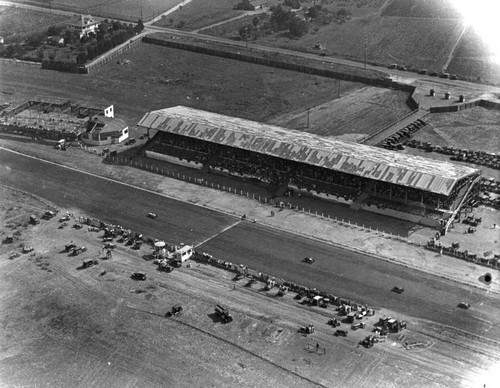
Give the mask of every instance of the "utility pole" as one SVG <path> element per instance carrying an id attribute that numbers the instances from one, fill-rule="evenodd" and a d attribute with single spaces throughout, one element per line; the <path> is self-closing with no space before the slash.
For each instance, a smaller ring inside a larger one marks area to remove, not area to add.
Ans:
<path id="1" fill-rule="evenodd" d="M 140 2 L 140 18 L 142 22 L 144 22 L 143 17 L 143 9 L 142 0 Z"/>
<path id="2" fill-rule="evenodd" d="M 366 72 L 367 64 L 367 43 L 366 34 L 364 37 L 364 69 Z"/>
<path id="3" fill-rule="evenodd" d="M 306 127 L 308 130 L 309 126 L 310 112 L 310 108 L 307 108 L 307 125 Z"/>

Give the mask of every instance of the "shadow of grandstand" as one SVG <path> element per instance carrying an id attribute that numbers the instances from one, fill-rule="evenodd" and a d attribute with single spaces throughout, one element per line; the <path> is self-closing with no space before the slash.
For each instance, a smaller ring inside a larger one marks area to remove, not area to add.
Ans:
<path id="1" fill-rule="evenodd" d="M 116 155 L 125 164 L 148 170 L 153 165 L 158 168 L 159 173 L 171 177 L 177 177 L 181 180 L 199 181 L 203 181 L 203 185 L 210 188 L 225 187 L 226 193 L 228 186 L 233 194 L 239 197 L 248 195 L 248 198 L 265 201 L 269 204 L 269 214 L 273 211 L 276 218 L 292 212 L 310 213 L 312 217 L 342 221 L 346 223 L 345 227 L 350 227 L 359 229 L 363 227 L 368 230 L 379 231 L 408 238 L 416 229 L 424 228 L 412 222 L 402 220 L 391 217 L 362 210 L 354 210 L 347 204 L 334 201 L 334 195 L 329 199 L 322 199 L 306 193 L 295 193 L 289 191 L 290 195 L 285 197 L 285 192 L 278 196 L 272 191 L 276 189 L 255 179 L 248 179 L 227 174 L 223 172 L 211 170 L 207 172 L 202 170 L 145 157 L 140 150 L 144 146 L 140 145 L 133 148 L 129 148 Z M 274 204 L 285 203 L 284 212 L 279 211 L 279 206 L 271 204 L 271 199 Z M 115 162 L 103 158 L 103 163 L 115 164 Z"/>
<path id="2" fill-rule="evenodd" d="M 373 213 L 363 210 L 352 210 L 348 204 L 339 203 L 332 200 L 323 199 L 303 194 L 299 197 L 293 194 L 291 197 L 278 197 L 275 201 L 282 201 L 285 203 L 291 203 L 294 207 L 298 206 L 300 212 L 310 213 L 315 217 L 320 217 L 333 220 L 343 221 L 352 225 L 351 227 L 360 229 L 363 227 L 369 230 L 382 231 L 403 237 L 407 237 L 417 229 L 424 228 L 424 226 L 419 226 L 412 222 L 398 219 L 389 216 Z M 275 215 L 279 216 L 278 211 Z"/>

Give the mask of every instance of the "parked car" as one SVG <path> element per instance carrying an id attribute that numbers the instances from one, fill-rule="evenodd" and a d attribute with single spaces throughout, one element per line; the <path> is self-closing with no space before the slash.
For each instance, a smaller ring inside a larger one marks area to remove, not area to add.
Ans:
<path id="1" fill-rule="evenodd" d="M 394 286 L 392 290 L 394 292 L 401 294 L 404 292 L 404 288 L 398 286 Z"/>
<path id="2" fill-rule="evenodd" d="M 148 212 L 148 217 L 153 219 L 157 218 L 157 214 L 155 213 L 150 212 L 149 214 Z"/>
<path id="3" fill-rule="evenodd" d="M 132 274 L 131 277 L 133 280 L 137 280 L 142 281 L 146 280 L 147 276 L 147 275 L 143 273 L 136 272 Z"/>
<path id="4" fill-rule="evenodd" d="M 311 264 L 315 262 L 315 258 L 311 257 L 306 257 L 302 260 L 306 263 Z"/>
<path id="5" fill-rule="evenodd" d="M 466 302 L 460 302 L 457 306 L 457 307 L 465 309 L 469 309 L 470 308 L 470 304 Z"/>
<path id="6" fill-rule="evenodd" d="M 335 331 L 334 335 L 336 336 L 340 336 L 347 337 L 348 332 L 345 330 L 341 330 L 339 329 Z"/>

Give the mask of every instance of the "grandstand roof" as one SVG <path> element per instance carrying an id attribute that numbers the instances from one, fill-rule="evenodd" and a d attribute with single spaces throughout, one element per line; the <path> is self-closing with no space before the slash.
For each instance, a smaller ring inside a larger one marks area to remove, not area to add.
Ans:
<path id="1" fill-rule="evenodd" d="M 218 114 L 182 106 L 147 112 L 137 125 L 224 145 L 326 168 L 350 174 L 445 195 L 449 195 L 457 181 L 465 177 L 476 174 L 478 170 L 460 165 L 391 151 L 375 147 L 328 138 L 309 133 L 292 130 L 248 120 Z"/>

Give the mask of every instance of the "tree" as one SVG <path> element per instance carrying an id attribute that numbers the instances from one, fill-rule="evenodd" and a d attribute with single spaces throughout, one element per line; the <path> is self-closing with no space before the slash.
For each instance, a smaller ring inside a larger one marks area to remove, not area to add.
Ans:
<path id="1" fill-rule="evenodd" d="M 309 18 L 314 19 L 316 19 L 318 17 L 319 13 L 319 11 L 317 7 L 315 6 L 309 8 L 306 14 Z"/>
<path id="2" fill-rule="evenodd" d="M 136 26 L 135 31 L 138 33 L 142 32 L 144 29 L 144 25 L 142 19 L 139 19 Z"/>
<path id="3" fill-rule="evenodd" d="M 255 8 L 252 4 L 251 5 L 249 0 L 242 0 L 242 1 L 234 6 L 234 9 L 237 10 L 248 10 L 252 11 L 256 9 Z"/>
<path id="4" fill-rule="evenodd" d="M 65 29 L 66 27 L 63 25 L 53 25 L 47 28 L 47 35 L 52 36 L 57 36 L 61 34 Z"/>
<path id="5" fill-rule="evenodd" d="M 88 53 L 86 49 L 83 49 L 77 53 L 77 63 L 80 64 L 84 64 L 87 62 L 88 58 Z"/>
<path id="6" fill-rule="evenodd" d="M 41 48 L 37 50 L 37 57 L 40 62 L 42 62 L 44 58 L 45 53 L 44 52 L 43 48 Z"/>
<path id="7" fill-rule="evenodd" d="M 308 27 L 307 23 L 303 20 L 297 17 L 293 17 L 290 21 L 288 26 L 291 36 L 296 37 L 300 37 L 307 33 L 308 29 Z"/>
<path id="8" fill-rule="evenodd" d="M 30 34 L 26 39 L 26 43 L 31 46 L 36 47 L 40 46 L 47 36 L 46 35 L 44 32 L 37 32 Z"/>
<path id="9" fill-rule="evenodd" d="M 300 9 L 301 7 L 299 0 L 285 0 L 283 4 L 292 8 L 293 9 Z"/>
<path id="10" fill-rule="evenodd" d="M 247 24 L 239 28 L 238 32 L 241 40 L 244 41 L 248 41 L 249 37 L 250 37 L 252 29 L 251 25 Z"/>
<path id="11" fill-rule="evenodd" d="M 70 45 L 68 44 L 72 44 L 74 42 L 74 38 L 75 36 L 71 30 L 65 30 L 64 37 L 64 43 Z"/>
<path id="12" fill-rule="evenodd" d="M 271 7 L 271 13 L 270 23 L 274 29 L 279 31 L 289 29 L 288 25 L 290 21 L 294 16 L 290 11 L 285 11 L 280 5 Z"/>
<path id="13" fill-rule="evenodd" d="M 91 60 L 95 58 L 97 54 L 97 47 L 93 44 L 91 44 L 87 46 L 87 50 L 88 60 Z"/>
<path id="14" fill-rule="evenodd" d="M 253 23 L 254 28 L 258 28 L 257 27 L 260 22 L 260 19 L 258 17 L 254 17 L 252 20 L 252 25 Z"/>

